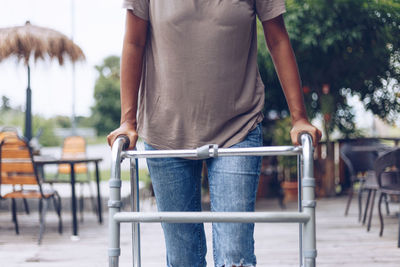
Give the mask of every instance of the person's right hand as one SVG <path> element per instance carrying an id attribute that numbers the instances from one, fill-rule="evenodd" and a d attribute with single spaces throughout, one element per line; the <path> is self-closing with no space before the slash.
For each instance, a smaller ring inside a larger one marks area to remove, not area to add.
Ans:
<path id="1" fill-rule="evenodd" d="M 128 137 L 129 139 L 129 145 L 128 150 L 134 149 L 135 146 L 138 138 L 138 135 L 136 129 L 136 124 L 126 121 L 120 125 L 120 127 L 113 131 L 107 136 L 107 140 L 110 147 L 111 147 L 118 136 L 124 135 Z"/>

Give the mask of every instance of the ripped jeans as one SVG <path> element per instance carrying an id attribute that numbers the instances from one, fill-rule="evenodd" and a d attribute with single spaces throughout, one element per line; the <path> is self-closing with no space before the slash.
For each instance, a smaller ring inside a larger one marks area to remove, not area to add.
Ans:
<path id="1" fill-rule="evenodd" d="M 261 157 L 255 156 L 233 156 L 231 157 L 220 157 L 206 159 L 208 173 L 211 207 L 211 211 L 254 211 L 256 194 L 260 171 Z M 201 211 L 201 182 L 202 160 L 195 160 L 176 158 L 168 158 L 164 159 L 147 159 L 147 161 L 159 211 Z M 216 267 L 247 266 L 256 266 L 256 257 L 254 253 L 254 223 L 213 223 L 212 227 L 213 241 L 213 254 Z M 167 267 L 206 267 L 206 261 L 205 257 L 207 249 L 203 224 L 162 223 L 167 251 Z M 231 147 L 257 147 L 262 145 L 262 131 L 259 124 L 255 129 L 251 131 L 243 141 Z M 155 150 L 150 145 L 145 144 L 146 150 Z"/>

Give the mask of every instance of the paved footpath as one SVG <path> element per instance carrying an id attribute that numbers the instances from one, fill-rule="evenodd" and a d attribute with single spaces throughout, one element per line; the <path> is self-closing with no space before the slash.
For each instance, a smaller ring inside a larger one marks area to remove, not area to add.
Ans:
<path id="1" fill-rule="evenodd" d="M 64 234 L 60 235 L 56 232 L 57 220 L 53 212 L 49 211 L 47 218 L 47 227 L 42 246 L 38 246 L 36 242 L 38 231 L 38 212 L 27 215 L 20 212 L 18 217 L 20 224 L 20 236 L 15 235 L 9 212 L 0 211 L 0 267 L 11 267 L 88 267 L 107 266 L 108 262 L 107 253 L 107 223 L 98 226 L 95 215 L 89 213 L 85 213 L 85 221 L 80 224 L 79 232 L 80 238 L 77 242 L 70 239 L 71 227 L 70 214 L 63 212 Z M 345 198 L 319 199 L 317 210 L 317 241 L 318 251 L 317 266 L 335 266 L 348 267 L 361 266 L 396 267 L 400 266 L 400 250 L 397 246 L 397 218 L 393 215 L 385 217 L 385 229 L 383 237 L 378 236 L 379 223 L 375 215 L 371 232 L 367 233 L 364 227 L 357 222 L 356 206 L 354 201 L 348 217 L 343 216 Z M 292 224 L 256 224 L 255 236 L 258 266 L 298 266 L 298 233 L 298 225 Z M 141 224 L 142 248 L 142 267 L 158 267 L 165 266 L 165 248 L 160 224 Z M 119 266 L 132 266 L 131 259 L 131 249 L 130 224 L 123 224 L 121 239 L 122 253 Z M 277 200 L 264 200 L 258 202 L 258 210 L 277 210 Z M 207 255 L 208 266 L 213 266 L 211 240 L 211 224 L 206 224 L 209 253 Z M 142 201 L 142 210 L 148 211 L 156 209 L 152 200 Z M 393 213 L 398 210 L 398 206 L 394 205 L 390 207 Z M 294 209 L 294 205 L 288 209 Z"/>

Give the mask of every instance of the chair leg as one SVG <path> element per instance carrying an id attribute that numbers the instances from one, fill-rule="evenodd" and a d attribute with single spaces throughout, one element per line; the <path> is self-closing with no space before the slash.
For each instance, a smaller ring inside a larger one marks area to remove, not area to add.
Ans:
<path id="1" fill-rule="evenodd" d="M 398 214 L 398 227 L 399 225 L 398 234 L 398 248 L 400 248 L 400 211 Z"/>
<path id="2" fill-rule="evenodd" d="M 381 193 L 379 199 L 378 206 L 378 210 L 380 221 L 380 229 L 379 236 L 382 236 L 383 232 L 384 225 L 383 220 L 381 209 L 382 200 L 384 196 L 384 193 Z"/>
<path id="3" fill-rule="evenodd" d="M 61 214 L 61 199 L 59 195 L 58 194 L 54 194 L 52 198 L 53 198 L 53 202 L 55 210 L 58 216 L 59 220 L 59 221 L 58 231 L 61 235 L 63 231 L 62 219 Z"/>
<path id="4" fill-rule="evenodd" d="M 368 193 L 365 207 L 362 221 L 362 224 L 365 225 L 367 214 L 368 213 L 368 209 L 370 201 L 371 193 L 371 189 L 368 189 Z"/>
<path id="5" fill-rule="evenodd" d="M 28 199 L 23 198 L 24 207 L 26 212 L 26 214 L 30 215 L 28 214 L 30 214 L 29 206 L 27 200 Z"/>
<path id="6" fill-rule="evenodd" d="M 353 184 L 352 184 L 349 190 L 347 203 L 346 205 L 345 212 L 345 216 L 349 215 L 348 214 L 349 209 L 352 199 L 354 191 L 353 186 Z"/>
<path id="7" fill-rule="evenodd" d="M 87 170 L 87 183 L 89 190 L 89 194 L 91 201 L 93 211 L 97 216 L 98 214 L 98 209 L 97 204 L 95 200 L 94 193 L 92 189 L 91 177 L 90 176 L 89 170 Z"/>
<path id="8" fill-rule="evenodd" d="M 358 191 L 358 222 L 361 222 L 362 210 L 362 196 L 363 190 L 361 188 L 362 185 L 360 183 L 360 189 Z"/>
<path id="9" fill-rule="evenodd" d="M 43 205 L 43 200 L 41 197 L 39 200 L 38 206 L 39 220 L 39 222 L 42 215 Z"/>
<path id="10" fill-rule="evenodd" d="M 374 205 L 375 201 L 376 194 L 376 190 L 372 190 L 372 197 L 370 211 L 368 221 L 367 227 L 367 231 L 370 231 L 372 218 L 373 214 Z"/>
<path id="11" fill-rule="evenodd" d="M 80 194 L 79 203 L 80 217 L 80 221 L 83 222 L 84 220 L 84 196 L 83 183 L 80 183 Z"/>
<path id="12" fill-rule="evenodd" d="M 90 181 L 88 183 L 90 198 L 92 206 L 92 209 L 95 214 L 98 215 L 98 209 L 97 204 L 96 202 L 94 193 L 92 189 L 92 185 Z"/>
<path id="13" fill-rule="evenodd" d="M 388 215 L 390 215 L 389 207 L 389 203 L 388 196 L 389 195 L 385 194 L 385 199 L 386 213 Z"/>
<path id="14" fill-rule="evenodd" d="M 38 244 L 40 245 L 42 240 L 45 229 L 45 218 L 47 210 L 48 204 L 48 200 L 50 199 L 44 199 L 44 201 L 42 201 L 41 209 L 40 214 L 40 229 L 39 233 Z"/>
<path id="15" fill-rule="evenodd" d="M 12 199 L 12 221 L 14 222 L 16 234 L 18 235 L 19 234 L 19 230 L 17 218 L 17 214 L 16 199 L 12 198 L 11 201 Z"/>

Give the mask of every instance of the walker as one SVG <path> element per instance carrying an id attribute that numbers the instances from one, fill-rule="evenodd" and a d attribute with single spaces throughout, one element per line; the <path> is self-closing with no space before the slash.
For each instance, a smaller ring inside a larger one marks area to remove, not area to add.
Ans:
<path id="1" fill-rule="evenodd" d="M 118 267 L 120 252 L 120 223 L 132 223 L 132 231 L 133 267 L 141 267 L 140 248 L 140 223 L 151 223 L 158 222 L 181 223 L 219 222 L 260 223 L 299 223 L 299 239 L 300 267 L 315 267 L 317 254 L 316 245 L 315 222 L 315 180 L 313 176 L 313 154 L 312 139 L 309 134 L 302 134 L 300 138 L 302 146 L 276 146 L 249 148 L 220 148 L 216 145 L 206 145 L 196 149 L 184 150 L 126 151 L 122 150 L 129 145 L 129 139 L 124 136 L 118 137 L 112 147 L 112 154 L 111 177 L 109 181 L 110 194 L 108 203 L 109 211 L 109 246 L 108 250 L 109 262 L 109 267 Z M 203 159 L 211 157 L 236 156 L 251 156 L 271 156 L 276 155 L 297 156 L 298 184 L 298 212 L 139 212 L 137 158 L 152 158 L 185 157 Z M 126 157 L 130 159 L 131 204 L 132 212 L 121 212 L 121 163 Z"/>

